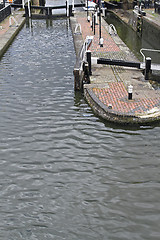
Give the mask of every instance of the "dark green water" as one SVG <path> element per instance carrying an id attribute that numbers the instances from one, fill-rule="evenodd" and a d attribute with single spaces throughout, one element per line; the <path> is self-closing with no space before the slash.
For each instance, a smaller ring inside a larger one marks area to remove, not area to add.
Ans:
<path id="1" fill-rule="evenodd" d="M 160 150 L 159 146 L 160 140 L 160 129 L 159 125 L 152 127 L 143 127 L 136 129 L 129 129 L 105 123 L 95 116 L 88 105 L 80 94 L 75 94 L 73 87 L 73 69 L 75 62 L 75 56 L 72 35 L 68 20 L 53 20 L 51 24 L 46 24 L 45 20 L 33 21 L 32 31 L 28 28 L 24 27 L 18 35 L 13 43 L 0 61 L 0 239 L 5 240 L 113 240 L 159 240 L 160 232 L 159 224 L 160 220 Z"/>
<path id="2" fill-rule="evenodd" d="M 160 49 L 160 47 L 155 39 L 154 44 L 152 44 L 152 42 L 148 37 L 147 39 L 142 35 L 146 35 L 142 33 L 141 37 L 137 35 L 137 33 L 130 27 L 119 19 L 117 16 L 112 13 L 108 12 L 106 17 L 105 19 L 108 24 L 113 24 L 116 28 L 118 34 L 122 40 L 130 49 L 138 58 L 141 62 L 142 60 L 142 56 L 140 53 L 140 49 L 144 48 L 147 49 Z M 160 63 L 160 55 L 159 53 L 155 53 L 147 52 L 144 54 L 148 54 L 145 56 L 150 56 L 156 63 Z M 156 45 L 156 41 L 157 43 Z M 153 40 L 153 37 L 152 38 Z"/>

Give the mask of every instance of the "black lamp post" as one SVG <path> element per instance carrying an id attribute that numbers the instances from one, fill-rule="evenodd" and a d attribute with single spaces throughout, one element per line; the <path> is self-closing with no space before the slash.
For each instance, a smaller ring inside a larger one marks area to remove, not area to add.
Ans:
<path id="1" fill-rule="evenodd" d="M 101 39 L 101 0 L 99 0 L 99 39 Z"/>

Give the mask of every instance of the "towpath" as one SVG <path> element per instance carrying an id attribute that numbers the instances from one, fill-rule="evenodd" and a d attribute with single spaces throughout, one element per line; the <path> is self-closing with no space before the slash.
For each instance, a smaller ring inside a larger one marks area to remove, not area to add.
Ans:
<path id="1" fill-rule="evenodd" d="M 84 93 L 85 97 L 92 108 L 94 112 L 104 119 L 114 122 L 125 123 L 146 123 L 160 119 L 160 91 L 153 88 L 149 81 L 144 80 L 144 76 L 140 70 L 126 67 L 114 66 L 110 66 L 95 64 L 93 60 L 92 69 L 92 75 L 90 78 L 90 84 L 84 84 Z M 117 35 L 113 35 L 111 36 L 108 32 L 108 25 L 102 18 L 102 36 L 104 40 L 104 44 L 103 47 L 100 47 L 99 42 L 99 30 L 98 32 L 99 25 L 96 26 L 95 36 L 90 26 L 90 24 L 87 20 L 86 13 L 82 12 L 77 12 L 74 17 L 76 22 L 81 24 L 82 32 L 82 37 L 84 41 L 87 36 L 94 36 L 92 44 L 90 48 L 92 56 L 92 60 L 99 57 L 123 60 L 134 61 L 138 61 L 135 57 Z M 128 89 L 129 84 L 133 86 L 133 99 L 128 101 Z"/>
<path id="2" fill-rule="evenodd" d="M 7 49 L 9 45 L 13 40 L 14 38 L 17 34 L 21 28 L 24 24 L 25 22 L 25 18 L 23 17 L 24 13 L 24 11 L 17 11 L 17 10 L 13 12 L 13 14 L 8 17 L 1 22 L 0 25 L 0 57 L 2 56 Z M 11 23 L 11 26 L 9 19 L 12 15 Z M 16 21 L 13 20 L 15 19 Z"/>

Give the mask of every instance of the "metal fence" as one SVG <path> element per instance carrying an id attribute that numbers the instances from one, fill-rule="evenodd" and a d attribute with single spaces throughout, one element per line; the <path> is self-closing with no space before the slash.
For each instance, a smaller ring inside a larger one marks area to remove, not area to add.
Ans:
<path id="1" fill-rule="evenodd" d="M 5 7 L 0 10 L 0 22 L 1 22 L 7 17 L 11 14 L 11 6 L 9 5 Z"/>

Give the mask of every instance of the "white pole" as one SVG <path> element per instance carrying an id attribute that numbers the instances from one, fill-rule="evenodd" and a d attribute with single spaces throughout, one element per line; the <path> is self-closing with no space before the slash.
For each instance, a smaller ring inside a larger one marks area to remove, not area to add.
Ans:
<path id="1" fill-rule="evenodd" d="M 69 17 L 69 0 L 67 0 L 67 17 Z"/>
<path id="2" fill-rule="evenodd" d="M 31 16 L 30 3 L 30 0 L 28 0 L 28 7 L 29 19 Z"/>
<path id="3" fill-rule="evenodd" d="M 74 0 L 72 0 L 72 11 L 74 11 Z"/>
<path id="4" fill-rule="evenodd" d="M 22 0 L 23 10 L 24 8 L 24 0 Z"/>

